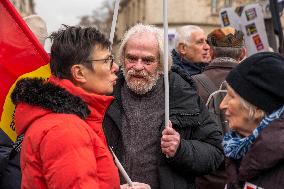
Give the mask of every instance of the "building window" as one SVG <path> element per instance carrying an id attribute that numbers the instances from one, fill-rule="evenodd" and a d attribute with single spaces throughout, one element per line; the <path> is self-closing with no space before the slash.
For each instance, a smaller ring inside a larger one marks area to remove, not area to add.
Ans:
<path id="1" fill-rule="evenodd" d="M 221 8 L 227 7 L 231 7 L 233 2 L 233 0 L 221 0 L 223 1 L 217 0 L 211 0 L 211 15 L 216 16 L 218 16 L 218 14 Z"/>
<path id="2" fill-rule="evenodd" d="M 232 5 L 232 0 L 225 0 L 225 2 L 224 6 L 227 7 L 231 7 Z"/>
<path id="3" fill-rule="evenodd" d="M 218 13 L 217 8 L 218 10 L 218 0 L 211 0 L 211 14 L 213 15 L 217 15 Z"/>

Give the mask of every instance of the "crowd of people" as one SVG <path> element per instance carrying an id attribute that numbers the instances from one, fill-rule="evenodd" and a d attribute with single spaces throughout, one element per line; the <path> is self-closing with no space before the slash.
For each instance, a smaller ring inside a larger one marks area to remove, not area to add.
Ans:
<path id="1" fill-rule="evenodd" d="M 111 51 L 111 42 L 95 27 L 65 26 L 49 36 L 52 42 L 50 57 L 51 76 L 47 81 L 39 78 L 26 78 L 18 81 L 11 96 L 13 102 L 16 106 L 15 117 L 15 128 L 18 136 L 24 136 L 21 143 L 21 151 L 11 158 L 8 152 L 0 152 L 1 160 L 7 158 L 10 163 L 0 172 L 0 188 L 23 189 L 40 188 L 69 189 L 73 188 L 114 189 L 206 189 L 238 189 L 247 187 L 280 189 L 284 187 L 284 89 L 284 59 L 279 53 L 269 52 L 261 52 L 247 57 L 243 33 L 231 27 L 217 28 L 206 36 L 200 27 L 192 25 L 183 26 L 177 29 L 175 48 L 172 52 L 172 61 L 169 61 L 169 73 L 164 73 L 163 68 L 164 50 L 163 31 L 154 25 L 136 24 L 125 33 L 116 56 L 117 62 Z M 226 119 L 226 128 L 221 128 L 209 111 L 205 103 L 211 95 L 203 84 L 197 79 L 198 75 L 208 78 L 215 87 L 224 86 L 227 92 L 218 107 Z M 164 74 L 169 74 L 169 126 L 165 127 L 165 98 Z M 119 171 L 111 153 L 115 154 L 129 176 L 135 182 L 130 182 Z M 43 45 L 46 37 L 46 28 L 41 24 L 41 32 L 30 26 Z M 6 133 L 1 133 L 1 143 Z M 8 144 L 5 149 L 12 148 Z M 27 24 L 32 23 L 26 19 Z"/>

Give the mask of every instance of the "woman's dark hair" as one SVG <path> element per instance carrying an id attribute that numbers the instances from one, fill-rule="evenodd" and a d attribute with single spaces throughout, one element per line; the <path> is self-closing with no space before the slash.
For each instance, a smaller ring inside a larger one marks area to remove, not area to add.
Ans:
<path id="1" fill-rule="evenodd" d="M 91 68 L 91 64 L 86 61 L 91 58 L 90 56 L 93 50 L 97 47 L 104 49 L 109 49 L 111 44 L 109 41 L 100 31 L 93 27 L 89 27 L 83 28 L 79 26 L 69 26 L 63 25 L 63 28 L 58 31 L 51 34 L 49 38 L 50 38 L 52 42 L 51 51 L 51 60 L 50 65 L 52 74 L 59 78 L 64 79 L 71 79 L 70 69 L 73 65 L 78 64 L 85 64 L 89 68 Z"/>

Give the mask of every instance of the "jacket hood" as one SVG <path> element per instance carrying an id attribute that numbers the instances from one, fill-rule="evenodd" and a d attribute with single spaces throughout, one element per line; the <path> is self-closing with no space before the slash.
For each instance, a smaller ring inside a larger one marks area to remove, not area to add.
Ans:
<path id="1" fill-rule="evenodd" d="M 84 119 L 89 115 L 90 111 L 87 106 L 81 98 L 73 95 L 64 89 L 42 79 L 34 78 L 32 79 L 26 78 L 18 81 L 14 90 L 11 95 L 12 102 L 17 106 L 16 113 L 20 113 L 21 121 L 16 121 L 16 130 L 17 134 L 22 134 L 25 125 L 29 125 L 33 120 L 46 114 L 52 112 L 61 113 L 74 114 L 78 116 L 82 119 Z"/>
<path id="2" fill-rule="evenodd" d="M 18 81 L 14 90 L 11 95 L 12 101 L 16 105 L 15 120 L 16 127 L 16 131 L 18 135 L 23 133 L 30 124 L 36 119 L 46 114 L 54 112 L 55 113 L 74 114 L 82 119 L 86 119 L 87 117 L 91 119 L 102 119 L 106 110 L 112 101 L 114 97 L 88 93 L 79 87 L 75 86 L 71 81 L 67 80 L 61 80 L 55 77 L 51 77 L 48 82 L 43 79 L 33 78 L 34 79 L 26 78 Z"/>
<path id="3" fill-rule="evenodd" d="M 219 68 L 220 69 L 231 69 L 235 68 L 238 64 L 239 62 L 236 60 L 229 57 L 220 57 L 213 59 L 210 63 L 204 70 L 206 72 L 207 70 Z"/>
<path id="4" fill-rule="evenodd" d="M 236 64 L 240 63 L 236 60 L 232 58 L 228 57 L 219 57 L 214 59 L 210 62 L 209 67 L 211 64 L 220 63 L 232 63 Z"/>

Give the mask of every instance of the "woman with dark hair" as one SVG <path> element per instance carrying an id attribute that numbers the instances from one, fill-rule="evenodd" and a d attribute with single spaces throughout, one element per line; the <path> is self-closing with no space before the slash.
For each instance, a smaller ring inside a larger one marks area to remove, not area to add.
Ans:
<path id="1" fill-rule="evenodd" d="M 106 110 L 114 98 L 106 95 L 113 93 L 113 87 L 116 83 L 117 77 L 118 66 L 114 61 L 114 59 L 109 50 L 111 45 L 104 35 L 96 29 L 91 27 L 86 28 L 66 26 L 57 32 L 52 33 L 51 38 L 53 43 L 51 49 L 51 69 L 52 75 L 48 81 L 40 79 L 23 79 L 18 82 L 12 94 L 12 99 L 16 106 L 15 119 L 16 127 L 16 131 L 18 135 L 24 134 L 24 139 L 22 143 L 21 158 L 22 181 L 21 185 L 21 189 L 42 188 L 64 189 L 79 188 L 85 189 L 89 188 L 96 189 L 120 189 L 119 174 L 106 140 L 102 127 L 102 123 L 104 116 Z M 148 185 L 137 183 L 133 187 L 121 186 L 123 188 L 147 188 Z"/>
<path id="2" fill-rule="evenodd" d="M 283 188 L 284 184 L 284 92 L 283 88 L 284 84 L 284 58 L 277 53 L 263 52 L 251 56 L 244 60 L 234 69 L 229 74 L 226 79 L 227 83 L 227 94 L 220 105 L 220 107 L 225 113 L 231 131 L 225 135 L 223 142 L 226 159 L 226 171 L 228 175 L 227 189 L 250 188 L 278 189 Z"/>

